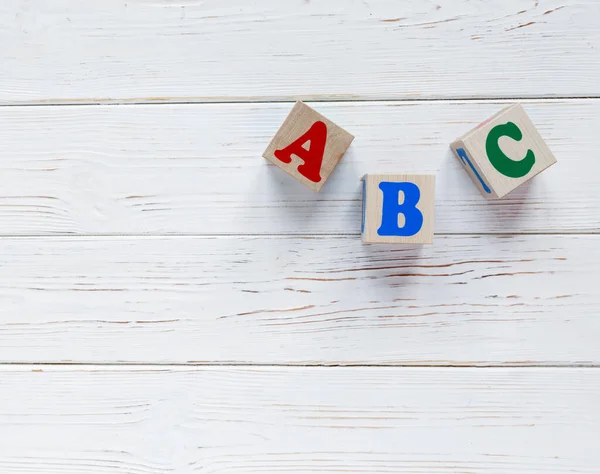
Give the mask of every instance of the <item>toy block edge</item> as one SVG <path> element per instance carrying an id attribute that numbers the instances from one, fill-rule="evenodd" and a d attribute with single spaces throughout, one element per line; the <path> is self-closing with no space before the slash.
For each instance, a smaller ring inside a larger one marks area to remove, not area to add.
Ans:
<path id="1" fill-rule="evenodd" d="M 488 177 L 473 158 L 469 156 L 468 145 L 464 140 L 457 140 L 451 143 L 450 148 L 461 165 L 482 195 L 487 199 L 498 199 L 499 197 L 495 190 L 494 190 Z M 462 150 L 465 156 L 461 156 L 458 150 Z"/>

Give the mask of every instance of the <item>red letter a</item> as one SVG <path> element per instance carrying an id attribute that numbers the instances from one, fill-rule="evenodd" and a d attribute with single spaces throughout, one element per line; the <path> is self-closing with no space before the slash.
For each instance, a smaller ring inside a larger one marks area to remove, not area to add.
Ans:
<path id="1" fill-rule="evenodd" d="M 321 181 L 320 171 L 323 158 L 327 135 L 327 125 L 321 121 L 316 121 L 307 132 L 285 148 L 274 152 L 275 157 L 284 163 L 291 163 L 292 159 L 292 154 L 302 159 L 304 163 L 298 166 L 298 172 L 309 180 L 316 183 Z M 302 146 L 310 140 L 310 145 L 308 150 Z"/>

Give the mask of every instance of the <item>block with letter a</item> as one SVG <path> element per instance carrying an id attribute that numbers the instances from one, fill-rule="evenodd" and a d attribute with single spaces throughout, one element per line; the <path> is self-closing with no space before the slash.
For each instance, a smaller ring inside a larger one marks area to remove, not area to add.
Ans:
<path id="1" fill-rule="evenodd" d="M 499 199 L 555 163 L 556 159 L 520 104 L 516 104 L 502 110 L 451 144 L 451 148 L 471 177 L 482 194 L 491 199 Z"/>
<path id="2" fill-rule="evenodd" d="M 363 197 L 361 233 L 364 243 L 395 243 L 418 244 L 432 243 L 433 239 L 435 184 L 435 175 L 408 175 L 368 174 L 363 177 Z"/>
<path id="3" fill-rule="evenodd" d="M 279 167 L 317 193 L 323 186 L 331 173 L 342 157 L 353 140 L 353 136 L 302 102 L 298 100 L 263 154 L 266 159 Z"/>

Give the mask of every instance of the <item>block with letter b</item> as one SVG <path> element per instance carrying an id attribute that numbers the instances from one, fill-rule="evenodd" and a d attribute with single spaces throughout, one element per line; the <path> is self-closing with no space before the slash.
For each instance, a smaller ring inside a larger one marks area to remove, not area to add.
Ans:
<path id="1" fill-rule="evenodd" d="M 264 152 L 263 157 L 279 167 L 317 193 L 323 186 L 331 173 L 342 157 L 353 140 L 353 136 L 299 100 L 294 106 L 282 125 Z"/>
<path id="2" fill-rule="evenodd" d="M 520 104 L 516 104 L 502 110 L 451 144 L 451 148 L 484 196 L 493 199 L 500 199 L 519 186 L 555 163 L 555 158 Z"/>
<path id="3" fill-rule="evenodd" d="M 435 185 L 435 175 L 408 175 L 368 174 L 363 177 L 363 197 L 361 233 L 364 243 L 396 243 L 417 244 L 432 243 L 433 237 Z"/>

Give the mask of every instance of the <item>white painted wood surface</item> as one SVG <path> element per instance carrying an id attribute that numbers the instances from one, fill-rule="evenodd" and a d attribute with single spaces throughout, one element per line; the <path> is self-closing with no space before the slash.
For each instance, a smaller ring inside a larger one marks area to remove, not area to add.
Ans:
<path id="1" fill-rule="evenodd" d="M 3 0 L 0 5 L 0 103 L 133 100 L 138 101 L 239 101 L 311 99 L 398 99 L 578 96 L 599 96 L 600 3 L 596 0 L 439 0 L 435 1 L 395 0 L 263 0 L 259 1 L 181 0 L 105 0 L 94 2 L 75 0 Z"/>
<path id="2" fill-rule="evenodd" d="M 30 107 L 0 107 L 0 235 L 71 234 L 360 234 L 361 177 L 366 173 L 436 173 L 436 233 L 596 232 L 600 230 L 600 187 L 597 182 L 600 100 L 551 101 L 525 102 L 525 108 L 557 157 L 559 163 L 499 202 L 490 202 L 482 197 L 448 147 L 453 140 L 506 105 L 506 101 L 464 102 L 318 103 L 317 109 L 357 137 L 321 192 L 315 194 L 260 157 L 270 140 L 288 113 L 292 104 L 238 104 Z"/>
<path id="3" fill-rule="evenodd" d="M 0 468 L 3 473 L 42 472 L 46 474 L 73 473 L 102 474 L 241 473 L 292 472 L 302 474 L 318 472 L 343 473 L 462 473 L 485 474 L 575 473 L 596 474 L 600 469 L 597 447 L 599 423 L 600 371 L 593 369 L 558 369 L 286 368 L 104 368 L 100 367 L 58 368 L 27 366 L 1 370 L 0 388 Z"/>
<path id="4" fill-rule="evenodd" d="M 176 238 L 139 237 L 0 239 L 0 362 L 186 363 L 476 365 L 600 365 L 597 274 L 600 261 L 597 236 L 438 236 L 433 246 L 364 246 L 359 237 L 299 238 L 264 237 Z"/>
<path id="5" fill-rule="evenodd" d="M 330 472 L 475 474 L 600 473 L 600 375 L 598 270 L 600 263 L 600 188 L 597 183 L 600 104 L 600 2 L 553 0 L 285 0 L 102 0 L 6 0 L 0 3 L 0 473 L 144 474 Z M 491 203 L 481 197 L 448 148 L 450 142 L 515 99 L 521 99 L 559 163 L 504 200 Z M 431 247 L 362 246 L 359 236 L 360 176 L 367 172 L 434 172 L 437 176 L 436 239 Z M 313 195 L 260 157 L 295 99 L 311 99 L 315 108 L 358 137 L 321 193 Z"/>

